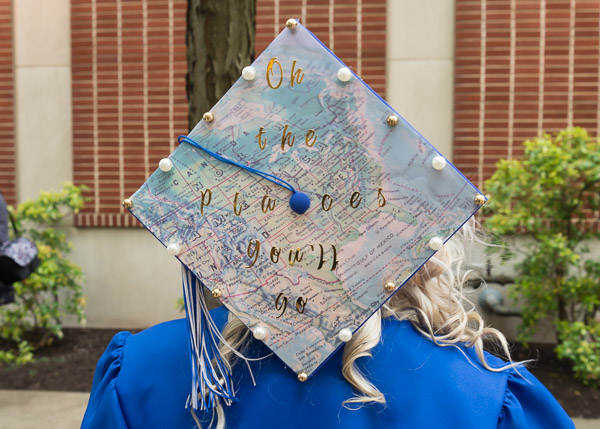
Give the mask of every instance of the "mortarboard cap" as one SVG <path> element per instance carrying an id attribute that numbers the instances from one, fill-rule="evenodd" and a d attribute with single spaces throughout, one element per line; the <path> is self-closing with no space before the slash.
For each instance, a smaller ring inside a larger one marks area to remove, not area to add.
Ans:
<path id="1" fill-rule="evenodd" d="M 210 291 L 287 365 L 303 382 L 420 268 L 486 201 L 479 191 L 406 121 L 296 20 L 289 20 L 285 28 L 201 121 L 141 187 L 126 203 L 131 212 L 185 267 L 186 307 L 191 329 L 194 390 L 226 386 L 218 395 L 231 400 L 233 388 L 228 387 L 226 364 L 216 374 L 208 365 L 217 349 L 205 346 L 206 341 L 219 342 L 202 299 L 202 285 Z M 198 406 L 192 394 L 192 407 Z M 211 407 L 211 400 L 201 406 Z"/>

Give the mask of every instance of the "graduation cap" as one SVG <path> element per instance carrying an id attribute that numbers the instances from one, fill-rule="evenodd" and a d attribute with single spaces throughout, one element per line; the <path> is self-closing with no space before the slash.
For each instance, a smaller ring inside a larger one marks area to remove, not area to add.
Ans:
<path id="1" fill-rule="evenodd" d="M 211 320 L 203 298 L 203 287 L 209 290 L 304 382 L 447 241 L 485 202 L 485 197 L 441 154 L 297 20 L 290 19 L 284 29 L 224 95 L 171 154 L 124 205 L 182 263 L 187 317 L 190 328 L 193 382 L 190 403 L 194 409 L 212 407 L 215 394 L 230 402 L 234 397 L 229 368 L 219 355 L 217 345 L 221 337 Z"/>

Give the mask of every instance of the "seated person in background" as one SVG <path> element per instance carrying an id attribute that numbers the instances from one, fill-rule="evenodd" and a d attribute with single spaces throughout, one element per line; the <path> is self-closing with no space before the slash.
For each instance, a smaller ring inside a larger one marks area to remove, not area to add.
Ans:
<path id="1" fill-rule="evenodd" d="M 8 225 L 9 218 L 7 206 L 4 197 L 2 193 L 0 193 L 0 246 L 4 243 L 9 240 Z M 14 288 L 12 284 L 7 285 L 3 284 L 0 280 L 0 305 L 7 304 L 14 302 Z"/>
<path id="2" fill-rule="evenodd" d="M 463 245 L 456 236 L 439 251 L 378 311 L 355 333 L 350 341 L 327 361 L 315 376 L 302 383 L 274 355 L 252 364 L 256 386 L 242 364 L 234 368 L 234 384 L 239 401 L 230 406 L 216 404 L 215 413 L 200 411 L 192 413 L 184 408 L 190 389 L 190 363 L 187 325 L 184 319 L 163 323 L 134 335 L 123 331 L 114 337 L 98 364 L 87 410 L 82 424 L 84 428 L 283 428 L 574 428 L 573 423 L 547 389 L 521 365 L 512 362 L 505 337 L 497 330 L 486 327 L 480 316 L 461 293 L 465 277 L 460 269 L 464 259 Z M 235 317 L 221 307 L 210 312 L 227 341 L 251 359 L 269 355 L 269 350 Z M 484 351 L 484 343 L 508 359 L 504 361 Z M 233 364 L 237 360 L 229 348 L 223 347 L 223 354 Z M 469 237 L 474 232 L 465 224 L 460 235 Z"/>

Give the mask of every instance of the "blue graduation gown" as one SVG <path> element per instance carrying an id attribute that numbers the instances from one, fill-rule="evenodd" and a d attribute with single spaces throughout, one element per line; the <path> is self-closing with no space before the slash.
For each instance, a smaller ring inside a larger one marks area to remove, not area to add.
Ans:
<path id="1" fill-rule="evenodd" d="M 369 405 L 350 411 L 340 404 L 353 395 L 353 390 L 341 374 L 342 350 L 338 350 L 305 384 L 298 382 L 295 375 L 275 356 L 252 364 L 256 382 L 254 387 L 245 365 L 239 363 L 234 368 L 235 384 L 238 388 L 239 401 L 226 409 L 227 429 L 276 428 L 462 428 L 574 428 L 572 421 L 545 387 L 523 367 L 496 373 L 483 369 L 472 349 L 437 346 L 417 332 L 409 322 L 386 319 L 383 325 L 383 340 L 373 351 L 373 358 L 359 358 L 358 366 L 386 397 L 387 405 Z M 135 335 L 125 332 L 117 333 L 98 363 L 89 402 L 82 425 L 83 429 L 168 428 L 194 428 L 195 424 L 185 405 L 191 386 L 187 322 L 181 319 L 160 324 Z M 218 325 L 223 325 L 228 314 L 223 307 L 211 312 Z M 270 352 L 261 342 L 253 341 L 251 354 L 265 355 Z M 198 410 L 197 414 L 206 429 L 212 415 Z M 490 364 L 501 366 L 503 361 L 487 354 Z"/>

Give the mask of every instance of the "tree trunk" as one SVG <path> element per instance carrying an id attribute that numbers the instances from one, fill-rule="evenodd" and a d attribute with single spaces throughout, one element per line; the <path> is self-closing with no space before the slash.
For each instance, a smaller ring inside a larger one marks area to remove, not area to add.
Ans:
<path id="1" fill-rule="evenodd" d="M 204 113 L 210 110 L 240 76 L 243 67 L 251 64 L 254 58 L 256 0 L 188 0 L 186 38 L 188 72 L 186 76 L 186 86 L 189 109 L 188 124 L 190 130 L 198 123 Z M 220 303 L 217 299 L 213 298 L 209 291 L 205 289 L 205 296 L 209 308 L 217 307 Z"/>
<path id="2" fill-rule="evenodd" d="M 254 51 L 256 0 L 188 0 L 186 39 L 188 71 L 186 78 L 189 108 L 188 121 L 191 130 L 201 118 L 225 93 L 239 77 L 242 69 L 253 61 Z"/>
<path id="3" fill-rule="evenodd" d="M 561 265 L 557 265 L 555 269 L 555 280 L 556 284 L 562 287 L 557 287 L 558 291 L 557 299 L 558 313 L 558 319 L 561 321 L 570 321 L 567 309 L 567 301 L 562 294 L 563 290 L 562 286 L 566 280 L 567 268 Z"/>
<path id="4" fill-rule="evenodd" d="M 567 307 L 567 303 L 565 299 L 560 295 L 559 294 L 557 298 L 558 306 L 558 319 L 561 321 L 570 321 L 568 316 Z"/>

